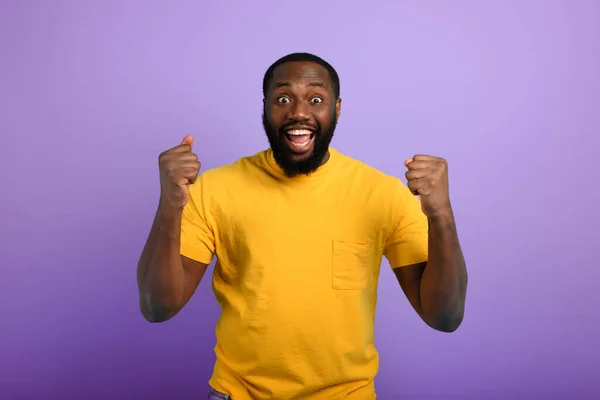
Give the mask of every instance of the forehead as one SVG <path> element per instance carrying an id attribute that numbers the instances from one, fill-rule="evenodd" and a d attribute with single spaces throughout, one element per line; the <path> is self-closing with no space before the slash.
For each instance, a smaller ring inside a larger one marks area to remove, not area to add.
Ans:
<path id="1" fill-rule="evenodd" d="M 273 77 L 270 82 L 269 91 L 280 86 L 305 86 L 317 84 L 327 90 L 331 90 L 332 84 L 329 73 L 326 68 L 317 63 L 311 62 L 289 62 L 278 66 L 273 73 Z"/>

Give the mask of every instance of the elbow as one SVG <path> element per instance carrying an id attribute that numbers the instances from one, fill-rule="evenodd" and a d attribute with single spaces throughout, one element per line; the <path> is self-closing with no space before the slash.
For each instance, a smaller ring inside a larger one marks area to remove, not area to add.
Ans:
<path id="1" fill-rule="evenodd" d="M 462 323 L 462 319 L 457 319 L 453 320 L 443 321 L 438 321 L 432 325 L 432 328 L 440 332 L 447 333 L 451 333 L 455 332 L 459 328 Z"/>
<path id="2" fill-rule="evenodd" d="M 160 323 L 165 322 L 169 320 L 175 316 L 179 312 L 179 307 L 174 306 L 160 303 L 161 302 L 145 300 L 142 296 L 140 299 L 140 305 L 139 305 L 142 316 L 150 323 Z"/>
<path id="3" fill-rule="evenodd" d="M 452 333 L 456 331 L 461 325 L 463 321 L 464 315 L 464 310 L 454 312 L 438 314 L 436 317 L 430 318 L 425 321 L 430 327 L 437 331 L 447 333 Z"/>
<path id="4" fill-rule="evenodd" d="M 141 311 L 142 315 L 146 320 L 147 321 L 151 323 L 161 323 L 166 321 L 173 317 L 170 313 L 157 310 L 150 310 L 141 307 Z"/>

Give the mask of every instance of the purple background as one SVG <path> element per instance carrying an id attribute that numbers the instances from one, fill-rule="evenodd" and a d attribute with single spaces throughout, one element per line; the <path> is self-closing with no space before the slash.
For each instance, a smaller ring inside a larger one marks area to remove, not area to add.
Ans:
<path id="1" fill-rule="evenodd" d="M 462 327 L 451 336 L 428 329 L 413 312 L 389 269 L 383 267 L 376 327 L 382 362 L 376 385 L 381 399 L 582 399 L 600 395 L 599 294 L 598 136 L 600 125 L 600 1 L 410 1 L 349 4 L 343 1 L 261 2 L 257 5 L 239 1 L 4 1 L 0 3 L 1 250 L 0 255 L 0 398 L 30 399 L 155 398 L 203 399 L 213 364 L 214 326 L 219 311 L 210 289 L 210 271 L 181 315 L 164 324 L 148 324 L 139 313 L 135 269 L 158 202 L 157 155 L 178 143 L 185 134 L 193 134 L 205 170 L 266 148 L 267 144 L 260 122 L 262 74 L 273 60 L 292 51 L 311 51 L 329 60 L 340 71 L 343 108 L 334 146 L 388 173 L 404 177 L 403 159 L 422 152 L 449 159 L 452 197 L 470 273 L 467 313 Z"/>

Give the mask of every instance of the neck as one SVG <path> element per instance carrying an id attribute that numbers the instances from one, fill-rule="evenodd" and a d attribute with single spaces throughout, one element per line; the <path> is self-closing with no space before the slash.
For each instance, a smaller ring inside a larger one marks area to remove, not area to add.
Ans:
<path id="1" fill-rule="evenodd" d="M 323 158 L 320 164 L 320 166 L 323 166 L 330 158 L 330 152 L 328 149 L 327 152 Z"/>

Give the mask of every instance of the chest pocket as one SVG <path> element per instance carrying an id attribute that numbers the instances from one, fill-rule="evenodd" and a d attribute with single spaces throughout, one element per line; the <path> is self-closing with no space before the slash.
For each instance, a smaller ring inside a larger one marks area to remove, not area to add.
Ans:
<path id="1" fill-rule="evenodd" d="M 332 285 L 333 289 L 342 290 L 359 290 L 364 289 L 368 286 L 369 280 L 369 254 L 370 248 L 369 244 L 365 242 L 347 241 L 333 240 L 332 267 Z"/>

